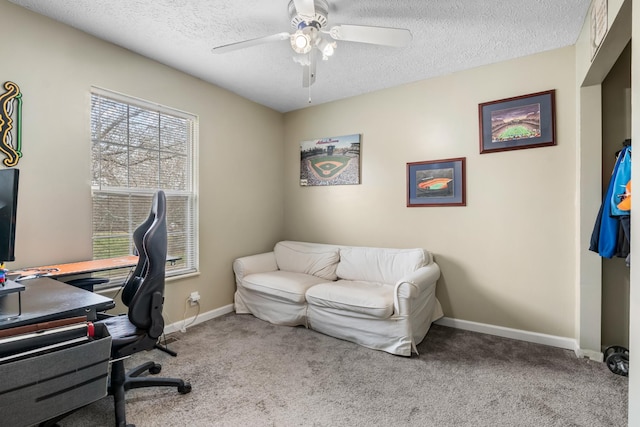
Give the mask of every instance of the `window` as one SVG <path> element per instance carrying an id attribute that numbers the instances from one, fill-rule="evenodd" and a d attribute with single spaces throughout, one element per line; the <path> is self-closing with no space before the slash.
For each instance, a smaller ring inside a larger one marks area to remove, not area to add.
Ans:
<path id="1" fill-rule="evenodd" d="M 132 233 L 148 216 L 153 195 L 157 189 L 164 189 L 167 199 L 168 256 L 179 257 L 177 261 L 167 264 L 167 276 L 173 276 L 198 271 L 198 244 L 195 172 L 195 156 L 198 122 L 196 116 L 169 108 L 92 87 L 91 100 L 92 188 L 93 222 L 93 259 L 101 259 L 132 254 L 134 249 Z M 104 274 L 115 282 L 126 277 L 128 271 L 117 270 Z"/>

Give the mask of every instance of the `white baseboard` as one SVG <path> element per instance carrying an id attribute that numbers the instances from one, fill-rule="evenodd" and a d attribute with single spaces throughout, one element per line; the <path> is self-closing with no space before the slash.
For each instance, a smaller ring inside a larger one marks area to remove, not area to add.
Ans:
<path id="1" fill-rule="evenodd" d="M 440 325 L 465 330 L 540 344 L 571 350 L 580 358 L 585 357 L 595 361 L 603 362 L 603 353 L 591 350 L 580 349 L 576 340 L 572 338 L 555 336 L 522 330 L 475 322 L 444 317 L 433 323 Z M 230 304 L 220 308 L 188 318 L 183 321 L 175 322 L 165 326 L 164 333 L 168 334 L 182 330 L 185 324 L 187 328 L 232 312 L 234 311 L 234 305 Z"/>
<path id="2" fill-rule="evenodd" d="M 603 362 L 604 360 L 604 356 L 603 352 L 595 351 L 591 350 L 581 349 L 578 348 L 575 352 L 578 358 L 588 358 L 595 361 L 599 362 Z"/>
<path id="3" fill-rule="evenodd" d="M 561 348 L 571 350 L 580 358 L 584 357 L 601 362 L 603 359 L 603 353 L 595 351 L 580 349 L 576 339 L 556 336 L 521 330 L 457 319 L 444 317 L 433 323 L 444 326 L 503 337 Z"/>
<path id="4" fill-rule="evenodd" d="M 164 331 L 165 334 L 169 334 L 174 332 L 181 331 L 184 327 L 188 328 L 209 320 L 216 318 L 229 313 L 234 310 L 234 304 L 230 304 L 225 306 L 188 318 L 165 326 Z"/>

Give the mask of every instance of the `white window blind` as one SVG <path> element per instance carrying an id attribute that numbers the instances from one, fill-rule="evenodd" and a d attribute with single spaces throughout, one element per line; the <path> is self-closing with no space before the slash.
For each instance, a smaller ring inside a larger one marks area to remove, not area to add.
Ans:
<path id="1" fill-rule="evenodd" d="M 93 221 L 93 259 L 101 259 L 132 254 L 134 250 L 132 235 L 134 230 L 148 217 L 153 195 L 158 188 L 164 190 L 167 197 L 168 256 L 179 257 L 177 261 L 167 264 L 167 276 L 194 273 L 198 268 L 197 196 L 196 188 L 195 155 L 197 144 L 197 117 L 188 113 L 92 87 L 91 102 L 92 183 Z M 113 283 L 125 278 L 129 271 L 114 271 L 100 275 L 110 276 Z"/>

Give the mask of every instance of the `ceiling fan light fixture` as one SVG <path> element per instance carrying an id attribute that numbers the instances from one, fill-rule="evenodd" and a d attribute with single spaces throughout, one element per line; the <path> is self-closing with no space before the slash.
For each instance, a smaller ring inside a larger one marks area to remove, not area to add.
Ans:
<path id="1" fill-rule="evenodd" d="M 337 46 L 337 42 L 330 42 L 318 36 L 316 43 L 316 47 L 322 52 L 323 56 L 323 60 L 326 60 L 333 55 Z"/>
<path id="2" fill-rule="evenodd" d="M 296 30 L 291 36 L 291 45 L 294 51 L 298 53 L 303 54 L 308 53 L 312 48 L 311 39 L 311 35 L 307 32 L 302 31 L 304 30 Z"/>

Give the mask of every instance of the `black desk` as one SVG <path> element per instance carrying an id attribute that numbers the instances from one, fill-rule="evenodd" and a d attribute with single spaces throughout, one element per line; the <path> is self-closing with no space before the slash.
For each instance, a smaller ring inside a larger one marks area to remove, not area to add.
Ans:
<path id="1" fill-rule="evenodd" d="M 95 320 L 97 312 L 112 309 L 115 305 L 113 300 L 104 296 L 80 289 L 62 282 L 47 278 L 36 278 L 19 282 L 26 287 L 21 296 L 22 314 L 0 322 L 0 329 L 3 329 L 77 316 L 87 316 L 88 320 Z M 18 298 L 8 295 L 0 298 L 0 319 L 7 313 L 18 313 Z"/>
<path id="2" fill-rule="evenodd" d="M 2 297 L 13 293 L 17 293 L 18 303 L 18 309 L 17 316 L 21 315 L 21 293 L 25 288 L 25 286 L 11 280 L 6 280 L 0 287 L 0 297 Z M 12 315 L 5 311 L 0 311 L 0 321 L 9 319 L 17 315 L 16 314 Z"/>

